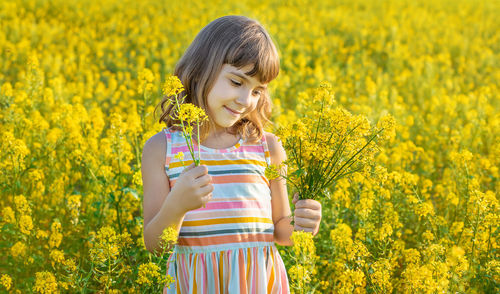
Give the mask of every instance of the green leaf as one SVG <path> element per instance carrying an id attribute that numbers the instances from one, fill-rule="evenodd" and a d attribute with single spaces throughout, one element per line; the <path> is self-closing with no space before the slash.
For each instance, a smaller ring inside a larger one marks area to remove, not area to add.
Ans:
<path id="1" fill-rule="evenodd" d="M 298 177 L 302 176 L 304 174 L 304 170 L 301 168 L 292 173 L 293 176 Z"/>
<path id="2" fill-rule="evenodd" d="M 121 191 L 125 193 L 130 193 L 137 199 L 139 199 L 138 192 L 136 190 L 129 187 L 124 187 L 126 188 L 122 188 Z"/>

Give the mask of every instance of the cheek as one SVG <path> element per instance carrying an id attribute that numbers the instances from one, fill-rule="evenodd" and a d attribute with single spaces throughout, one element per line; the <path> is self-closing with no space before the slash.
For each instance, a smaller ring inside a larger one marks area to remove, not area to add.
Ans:
<path id="1" fill-rule="evenodd" d="M 255 103 L 255 104 L 251 106 L 251 107 L 248 111 L 246 115 L 243 117 L 247 117 L 249 116 L 256 113 L 257 111 L 257 103 Z"/>
<path id="2" fill-rule="evenodd" d="M 261 103 L 258 102 L 261 102 L 260 99 L 258 99 L 253 103 L 252 108 L 252 112 L 256 111 L 260 108 L 259 107 L 261 108 L 262 107 Z"/>

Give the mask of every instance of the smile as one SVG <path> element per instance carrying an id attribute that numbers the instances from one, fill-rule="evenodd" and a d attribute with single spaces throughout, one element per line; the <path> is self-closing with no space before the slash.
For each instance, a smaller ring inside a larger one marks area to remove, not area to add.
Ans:
<path id="1" fill-rule="evenodd" d="M 242 112 L 238 112 L 231 109 L 226 106 L 223 107 L 230 113 L 230 114 L 234 116 L 238 116 L 242 114 Z"/>

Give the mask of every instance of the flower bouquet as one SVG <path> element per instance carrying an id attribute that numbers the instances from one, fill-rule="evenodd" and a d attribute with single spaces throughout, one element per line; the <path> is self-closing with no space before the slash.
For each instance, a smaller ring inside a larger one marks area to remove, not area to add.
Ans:
<path id="1" fill-rule="evenodd" d="M 395 123 L 393 117 L 389 115 L 382 117 L 376 126 L 372 126 L 365 116 L 359 115 L 353 115 L 343 108 L 334 106 L 334 95 L 330 84 L 323 82 L 314 92 L 312 98 L 303 92 L 299 96 L 298 111 L 299 115 L 298 119 L 289 125 L 278 128 L 276 132 L 287 154 L 288 159 L 284 162 L 289 172 L 285 172 L 284 166 L 269 166 L 265 173 L 269 178 L 284 177 L 295 189 L 299 195 L 299 199 L 317 199 L 327 196 L 329 188 L 338 180 L 364 168 L 365 164 L 373 160 L 377 147 L 376 142 L 382 139 L 386 140 L 393 136 Z"/>

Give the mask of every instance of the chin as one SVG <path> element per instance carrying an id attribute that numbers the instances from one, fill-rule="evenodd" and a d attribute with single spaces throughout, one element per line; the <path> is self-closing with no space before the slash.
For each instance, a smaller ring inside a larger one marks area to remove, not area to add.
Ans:
<path id="1" fill-rule="evenodd" d="M 216 125 L 221 128 L 229 128 L 231 127 L 239 121 L 237 120 L 224 120 L 226 121 L 219 122 L 215 122 Z"/>

